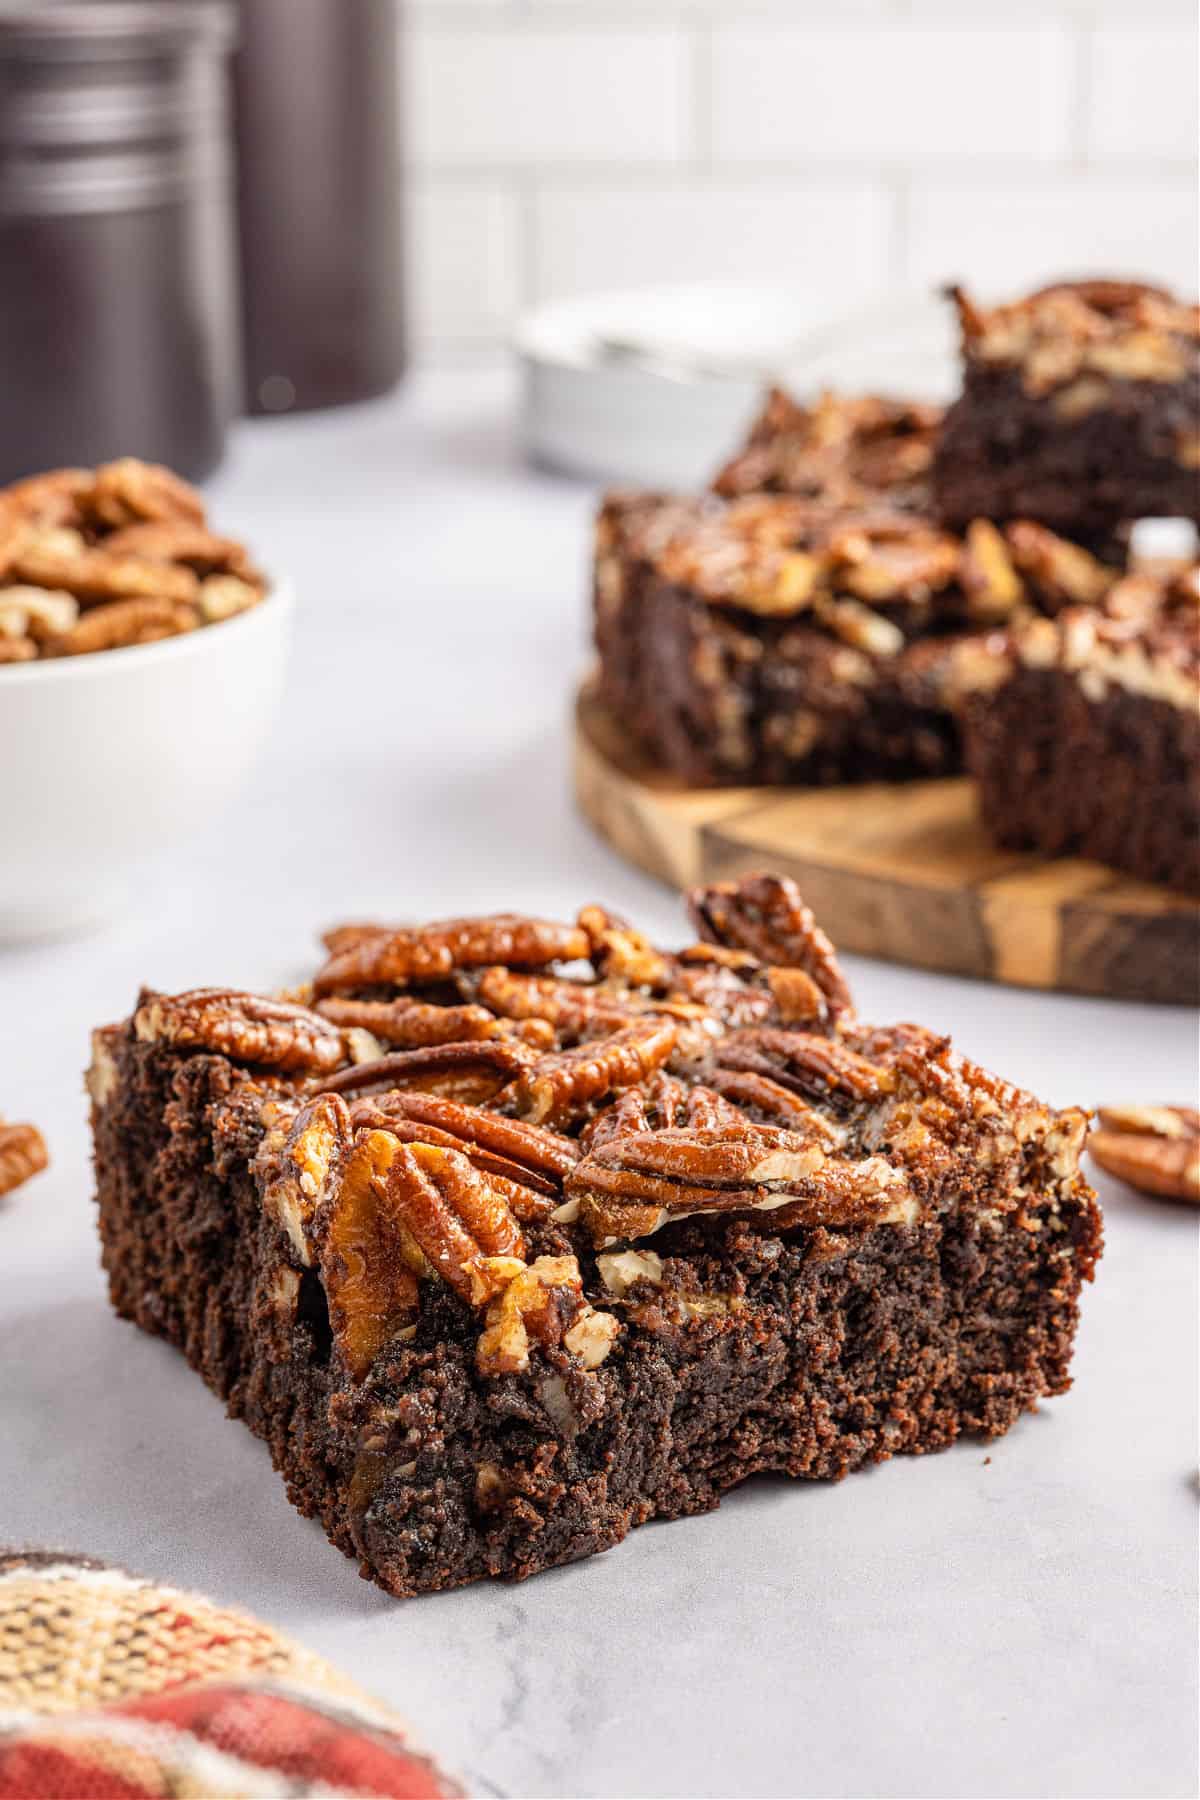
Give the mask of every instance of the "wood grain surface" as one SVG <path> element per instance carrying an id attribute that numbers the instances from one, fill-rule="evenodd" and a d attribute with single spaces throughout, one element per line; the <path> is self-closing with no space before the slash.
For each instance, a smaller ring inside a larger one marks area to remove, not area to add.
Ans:
<path id="1" fill-rule="evenodd" d="M 595 827 L 627 860 L 678 888 L 763 867 L 792 876 L 839 948 L 937 970 L 1015 984 L 1130 999 L 1196 1004 L 1200 1001 L 1200 904 L 1079 859 L 1051 860 L 999 849 L 989 842 L 976 819 L 971 784 L 966 779 L 823 789 L 687 789 L 632 747 L 586 683 L 577 700 L 574 775 L 577 804 Z"/>

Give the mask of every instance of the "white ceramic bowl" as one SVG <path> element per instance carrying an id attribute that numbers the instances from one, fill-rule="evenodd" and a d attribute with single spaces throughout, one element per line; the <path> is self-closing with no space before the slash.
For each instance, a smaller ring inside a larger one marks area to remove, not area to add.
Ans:
<path id="1" fill-rule="evenodd" d="M 524 430 L 527 449 L 537 463 L 599 481 L 686 490 L 705 485 L 742 438 L 769 381 L 778 380 L 803 396 L 827 387 L 948 399 L 957 379 L 956 330 L 949 305 L 932 293 L 898 295 L 834 319 L 814 317 L 814 297 L 800 290 L 713 283 L 589 295 L 550 303 L 527 316 L 517 329 L 516 347 L 524 378 Z"/>
<path id="2" fill-rule="evenodd" d="M 0 941 L 10 942 L 60 934 L 97 922 L 121 906 L 147 859 L 183 840 L 211 821 L 248 771 L 268 732 L 281 696 L 293 601 L 286 583 L 239 617 L 150 645 L 40 662 L 0 666 Z"/>

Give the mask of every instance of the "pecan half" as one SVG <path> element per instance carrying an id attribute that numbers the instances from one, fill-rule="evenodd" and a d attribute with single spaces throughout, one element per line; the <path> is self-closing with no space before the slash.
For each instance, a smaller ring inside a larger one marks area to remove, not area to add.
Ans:
<path id="1" fill-rule="evenodd" d="M 676 1044 L 677 1028 L 668 1017 L 650 1017 L 599 1041 L 541 1057 L 499 1096 L 498 1102 L 533 1123 L 560 1126 L 585 1116 L 593 1103 L 606 1095 L 644 1080 L 668 1060 Z"/>
<path id="2" fill-rule="evenodd" d="M 46 643 L 46 655 L 60 657 L 87 654 L 146 644 L 192 631 L 199 623 L 198 615 L 190 604 L 168 598 L 147 598 L 116 600 L 90 609 L 69 628 Z"/>
<path id="3" fill-rule="evenodd" d="M 702 1129 L 743 1122 L 739 1112 L 710 1087 L 690 1087 L 680 1080 L 661 1071 L 643 1085 L 625 1090 L 616 1100 L 585 1127 L 580 1140 L 584 1149 L 589 1151 L 616 1138 L 641 1132 L 683 1127 Z"/>
<path id="4" fill-rule="evenodd" d="M 340 1070 L 325 1085 L 327 1091 L 345 1093 L 366 1090 L 412 1089 L 425 1090 L 470 1104 L 493 1099 L 536 1054 L 528 1046 L 512 1040 L 489 1040 L 438 1044 L 390 1054 Z"/>
<path id="5" fill-rule="evenodd" d="M 822 932 L 791 879 L 760 873 L 736 882 L 717 883 L 692 890 L 688 898 L 689 912 L 702 937 L 718 944 L 750 952 L 764 964 L 799 968 L 808 974 L 824 996 L 832 1019 L 854 1011 L 852 998 L 830 939 Z"/>
<path id="6" fill-rule="evenodd" d="M 876 1101 L 894 1090 L 895 1078 L 891 1071 L 867 1059 L 839 1041 L 815 1034 L 768 1027 L 737 1032 L 719 1043 L 714 1053 L 719 1067 L 765 1075 L 782 1086 L 818 1099 L 855 1102 Z"/>
<path id="7" fill-rule="evenodd" d="M 47 1167 L 49 1158 L 44 1139 L 36 1126 L 28 1123 L 7 1123 L 0 1118 L 0 1195 L 7 1194 Z"/>
<path id="8" fill-rule="evenodd" d="M 479 1001 L 493 1013 L 514 1021 L 539 1020 L 548 1024 L 561 1038 L 574 1039 L 622 1028 L 631 1022 L 633 997 L 607 985 L 576 982 L 560 978 L 516 973 L 499 965 L 483 969 L 476 986 Z"/>
<path id="9" fill-rule="evenodd" d="M 409 1116 L 404 1107 L 405 1095 L 395 1094 L 356 1102 L 350 1112 L 353 1126 L 388 1130 L 403 1142 L 428 1144 L 457 1151 L 484 1173 L 502 1196 L 518 1220 L 543 1219 L 551 1210 L 559 1190 L 557 1185 L 544 1176 L 442 1127 Z"/>
<path id="10" fill-rule="evenodd" d="M 130 600 L 193 602 L 198 595 L 199 583 L 194 573 L 185 567 L 112 554 L 103 547 L 60 548 L 55 534 L 32 534 L 14 557 L 12 569 L 17 578 L 34 585 L 69 592 L 85 603 Z"/>
<path id="11" fill-rule="evenodd" d="M 363 1132 L 348 1156 L 333 1198 L 323 1212 L 319 1262 L 320 1278 L 327 1298 L 334 1342 L 352 1378 L 362 1380 L 381 1350 L 400 1333 L 410 1332 L 419 1310 L 419 1276 L 425 1269 L 424 1259 L 393 1204 L 388 1187 L 389 1171 L 403 1148 L 388 1132 Z"/>
<path id="12" fill-rule="evenodd" d="M 671 1130 L 627 1136 L 597 1147 L 582 1160 L 565 1185 L 569 1203 L 577 1204 L 579 1217 L 598 1246 L 651 1235 L 669 1223 L 699 1213 L 762 1211 L 778 1214 L 777 1226 L 859 1222 L 913 1222 L 918 1204 L 901 1175 L 880 1157 L 854 1162 L 829 1155 L 819 1142 L 792 1132 L 744 1123 L 708 1131 Z"/>
<path id="13" fill-rule="evenodd" d="M 229 573 L 249 579 L 252 575 L 246 550 L 238 541 L 215 534 L 202 525 L 183 520 L 140 522 L 115 530 L 104 539 L 104 547 L 109 553 L 161 562 L 184 564 L 201 577 Z"/>
<path id="14" fill-rule="evenodd" d="M 401 986 L 439 981 L 458 970 L 501 964 L 518 968 L 537 968 L 586 957 L 590 941 L 580 928 L 512 914 L 442 921 L 419 928 L 400 928 L 376 934 L 369 928 L 355 927 L 355 937 L 334 952 L 313 983 L 318 996 L 337 991 L 386 984 Z"/>
<path id="15" fill-rule="evenodd" d="M 503 1116 L 492 1111 L 421 1092 L 388 1093 L 378 1104 L 422 1123 L 433 1125 L 520 1165 L 559 1185 L 578 1159 L 580 1150 L 572 1140 L 546 1128 Z"/>
<path id="16" fill-rule="evenodd" d="M 344 1029 L 365 1029 L 382 1042 L 398 1048 L 421 1048 L 437 1045 L 515 1036 L 538 1047 L 547 1048 L 555 1041 L 552 1026 L 543 1019 L 531 1018 L 514 1025 L 496 1018 L 484 1005 L 441 1006 L 421 1002 L 410 996 L 400 996 L 388 1001 L 369 1001 L 334 997 L 316 1002 L 316 1011 Z"/>
<path id="17" fill-rule="evenodd" d="M 1132 1105 L 1100 1109 L 1101 1130 L 1093 1131 L 1086 1146 L 1101 1169 L 1147 1194 L 1200 1203 L 1200 1113 L 1190 1108 Z"/>
<path id="18" fill-rule="evenodd" d="M 121 527 L 139 521 L 185 520 L 201 525 L 206 521 L 204 503 L 198 492 L 168 468 L 131 458 L 123 458 L 98 467 L 89 488 L 81 496 L 82 509 L 99 523 L 111 527 Z"/>
<path id="19" fill-rule="evenodd" d="M 508 1276 L 501 1291 L 490 1303 L 476 1353 L 477 1368 L 486 1378 L 525 1371 L 529 1364 L 531 1338 L 550 1349 L 561 1345 L 574 1354 L 587 1370 L 602 1364 L 621 1328 L 613 1314 L 595 1311 L 583 1297 L 581 1275 L 575 1258 L 541 1256 L 532 1263 L 497 1273 Z"/>
<path id="20" fill-rule="evenodd" d="M 206 987 L 174 995 L 146 992 L 134 1016 L 135 1033 L 140 1040 L 166 1042 L 180 1049 L 209 1051 L 239 1062 L 260 1065 L 288 1073 L 326 1073 L 339 1066 L 344 1056 L 341 1032 L 305 1007 L 233 990 Z"/>

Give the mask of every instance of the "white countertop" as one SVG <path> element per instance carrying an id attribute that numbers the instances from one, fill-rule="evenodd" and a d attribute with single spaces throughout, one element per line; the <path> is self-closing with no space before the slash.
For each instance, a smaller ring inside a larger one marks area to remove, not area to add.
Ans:
<path id="1" fill-rule="evenodd" d="M 147 883 L 137 915 L 76 942 L 0 954 L 0 1107 L 43 1124 L 52 1146 L 53 1170 L 0 1206 L 0 1539 L 80 1549 L 248 1607 L 314 1646 L 399 1710 L 475 1791 L 519 1795 L 1176 1796 L 1196 1790 L 1197 1217 L 1101 1181 L 1109 1248 L 1085 1303 L 1074 1389 L 999 1441 L 891 1463 L 833 1486 L 757 1480 L 705 1518 L 639 1530 L 611 1553 L 517 1586 L 491 1584 L 402 1604 L 373 1589 L 288 1503 L 266 1453 L 172 1352 L 111 1315 L 98 1269 L 81 1080 L 90 1026 L 126 1014 L 139 984 L 272 986 L 312 970 L 315 928 L 340 917 L 530 907 L 552 915 L 601 898 L 664 937 L 684 941 L 682 911 L 671 895 L 620 864 L 571 811 L 566 754 L 568 692 L 586 657 L 584 594 L 589 492 L 520 465 L 503 375 L 462 373 L 417 379 L 398 402 L 244 428 L 212 495 L 218 521 L 296 577 L 302 608 L 285 712 L 257 778 L 230 814 Z M 1196 1086 L 1196 1025 L 1188 1012 L 1025 993 L 848 959 L 862 1013 L 948 1028 L 968 1053 L 1055 1103 L 1186 1099 Z"/>

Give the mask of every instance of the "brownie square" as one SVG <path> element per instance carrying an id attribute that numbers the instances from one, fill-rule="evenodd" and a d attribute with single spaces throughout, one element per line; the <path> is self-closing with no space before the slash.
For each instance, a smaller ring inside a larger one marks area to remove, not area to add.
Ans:
<path id="1" fill-rule="evenodd" d="M 954 678 L 958 645 L 1028 606 L 1050 611 L 1069 601 L 1095 602 L 1118 572 L 1043 529 L 1019 524 L 1002 533 L 985 520 L 973 521 L 964 535 L 947 533 L 917 514 L 880 508 L 830 509 L 824 502 L 772 495 L 682 500 L 646 495 L 613 495 L 602 508 L 595 533 L 594 618 L 601 698 L 624 729 L 655 761 L 691 785 L 738 784 L 814 785 L 941 776 L 960 770 L 961 749 Z"/>
<path id="2" fill-rule="evenodd" d="M 981 817 L 999 844 L 1049 855 L 1080 855 L 1192 894 L 1200 894 L 1200 567 L 1135 572 L 1116 584 L 1099 607 L 1067 607 L 1054 618 L 1036 618 L 969 651 L 963 659 L 967 765 L 977 784 Z"/>
<path id="3" fill-rule="evenodd" d="M 966 1432 L 995 1438 L 1068 1380 L 1079 1293 L 1101 1250 L 1100 1214 L 1078 1166 L 1087 1115 L 1051 1109 L 954 1053 L 947 1039 L 913 1024 L 879 1029 L 859 1020 L 835 954 L 789 882 L 762 875 L 696 892 L 691 905 L 701 939 L 672 954 L 594 905 L 569 924 L 503 915 L 409 927 L 341 927 L 303 1005 L 221 989 L 142 995 L 130 1019 L 97 1032 L 89 1077 L 103 1259 L 117 1311 L 178 1347 L 230 1410 L 268 1443 L 294 1503 L 380 1586 L 405 1596 L 497 1575 L 520 1577 L 610 1547 L 640 1522 L 703 1512 L 755 1471 L 828 1479 L 893 1455 L 941 1449 Z"/>
<path id="4" fill-rule="evenodd" d="M 984 516 L 997 521 L 1025 518 L 1094 545 L 1106 542 L 1127 522 L 1148 516 L 1200 519 L 1200 311 L 1158 290 L 1127 282 L 1090 281 L 1056 285 L 1004 306 L 983 310 L 961 289 L 951 290 L 961 325 L 964 391 L 946 413 L 933 460 L 932 481 L 936 510 L 950 527 Z"/>

